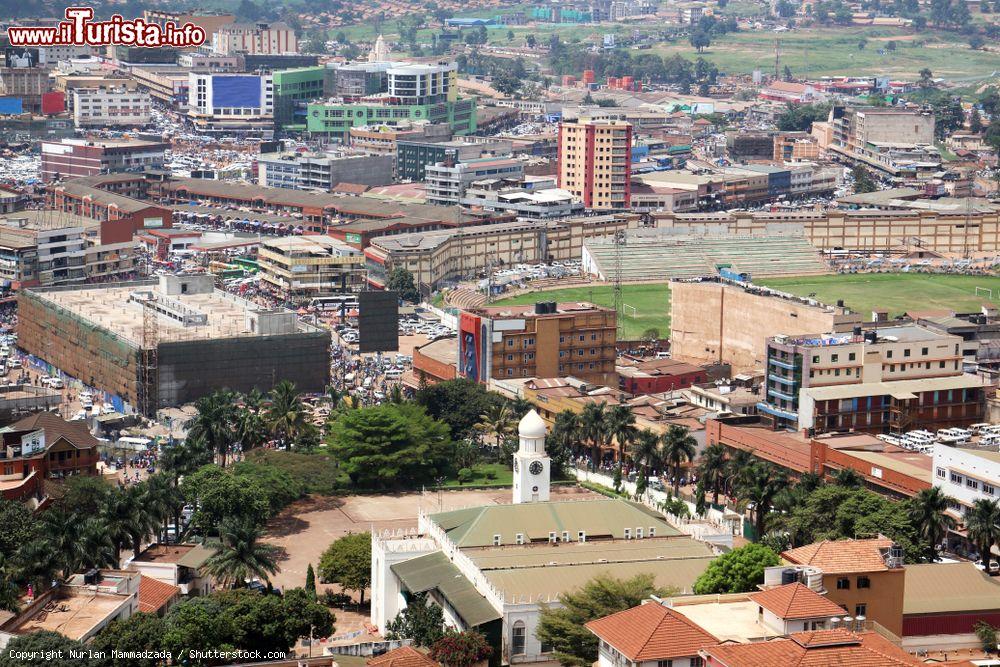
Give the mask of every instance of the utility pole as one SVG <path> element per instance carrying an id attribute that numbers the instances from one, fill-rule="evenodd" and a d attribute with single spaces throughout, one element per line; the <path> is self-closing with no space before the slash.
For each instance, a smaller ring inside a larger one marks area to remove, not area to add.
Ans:
<path id="1" fill-rule="evenodd" d="M 774 70 L 774 77 L 775 81 L 779 80 L 780 54 L 780 40 L 776 38 L 774 44 L 775 57 Z"/>
<path id="2" fill-rule="evenodd" d="M 616 315 L 616 321 L 617 337 L 619 340 L 623 338 L 623 308 L 622 285 L 624 252 L 626 244 L 626 229 L 620 229 L 615 232 L 613 237 L 614 249 L 613 288 L 613 304 Z"/>

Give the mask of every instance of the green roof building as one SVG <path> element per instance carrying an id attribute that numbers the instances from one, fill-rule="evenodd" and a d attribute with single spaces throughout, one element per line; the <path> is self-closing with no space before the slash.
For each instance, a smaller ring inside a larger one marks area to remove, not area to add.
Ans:
<path id="1" fill-rule="evenodd" d="M 272 76 L 274 91 L 274 112 L 276 125 L 279 129 L 294 130 L 304 130 L 306 123 L 306 104 L 329 94 L 332 85 L 333 75 L 332 70 L 322 66 L 275 71 Z"/>
<path id="2" fill-rule="evenodd" d="M 360 102 L 312 103 L 307 106 L 306 128 L 312 135 L 321 135 L 347 143 L 350 128 L 366 126 L 396 126 L 406 121 L 424 121 L 449 124 L 456 136 L 474 134 L 477 128 L 476 98 L 461 98 L 426 104 L 393 104 L 386 102 Z"/>

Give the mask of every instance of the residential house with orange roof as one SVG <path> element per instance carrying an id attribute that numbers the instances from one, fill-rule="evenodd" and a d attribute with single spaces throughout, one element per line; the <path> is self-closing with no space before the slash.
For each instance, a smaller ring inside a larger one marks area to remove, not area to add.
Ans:
<path id="1" fill-rule="evenodd" d="M 680 613 L 655 601 L 648 601 L 636 607 L 589 622 L 585 626 L 599 638 L 598 667 L 616 667 L 629 662 L 635 667 L 700 667 L 704 664 L 698 652 L 703 648 L 717 644 L 719 640 Z"/>
<path id="2" fill-rule="evenodd" d="M 140 575 L 138 590 L 138 611 L 142 613 L 154 614 L 162 617 L 178 601 L 181 591 L 180 587 L 158 580 L 149 576 Z"/>
<path id="3" fill-rule="evenodd" d="M 841 607 L 823 595 L 798 582 L 777 586 L 767 586 L 764 590 L 751 593 L 675 597 L 667 601 L 673 610 L 723 642 L 753 642 L 787 635 L 794 632 L 836 628 L 844 613 Z"/>
<path id="4" fill-rule="evenodd" d="M 743 644 L 724 644 L 706 648 L 701 651 L 707 667 L 868 667 L 897 667 L 921 665 L 921 662 L 875 632 L 854 633 L 843 629 L 796 633 L 787 638 Z"/>
<path id="5" fill-rule="evenodd" d="M 860 620 L 874 621 L 895 635 L 902 636 L 905 571 L 903 564 L 903 550 L 890 539 L 881 536 L 873 539 L 825 540 L 786 551 L 781 554 L 784 561 L 799 571 L 801 576 L 810 581 L 845 611 L 845 615 Z M 776 580 L 785 580 L 788 566 L 765 569 L 765 585 Z"/>

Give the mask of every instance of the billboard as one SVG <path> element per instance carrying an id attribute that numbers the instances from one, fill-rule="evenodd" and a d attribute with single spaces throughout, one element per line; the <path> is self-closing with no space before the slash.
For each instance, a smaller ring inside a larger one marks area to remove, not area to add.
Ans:
<path id="1" fill-rule="evenodd" d="M 468 313 L 462 313 L 459 322 L 459 358 L 458 371 L 461 376 L 476 382 L 481 380 L 480 366 L 481 336 L 481 318 Z"/>
<path id="2" fill-rule="evenodd" d="M 6 68 L 27 68 L 39 66 L 39 52 L 37 48 L 11 47 L 4 50 L 5 59 L 4 63 Z"/>
<path id="3" fill-rule="evenodd" d="M 18 97 L 0 97 L 0 115 L 20 115 L 23 111 L 22 98 Z"/>
<path id="4" fill-rule="evenodd" d="M 62 91 L 50 91 L 52 92 L 43 93 L 41 99 L 41 109 L 43 115 L 48 115 L 59 114 L 66 110 L 65 95 Z"/>
<path id="5" fill-rule="evenodd" d="M 358 321 L 359 350 L 361 353 L 398 351 L 399 347 L 398 333 L 399 327 L 399 297 L 396 291 L 367 291 L 358 293 L 359 316 Z"/>
<path id="6" fill-rule="evenodd" d="M 247 76 L 215 76 L 212 80 L 212 106 L 218 108 L 261 108 L 261 77 L 249 75 Z"/>

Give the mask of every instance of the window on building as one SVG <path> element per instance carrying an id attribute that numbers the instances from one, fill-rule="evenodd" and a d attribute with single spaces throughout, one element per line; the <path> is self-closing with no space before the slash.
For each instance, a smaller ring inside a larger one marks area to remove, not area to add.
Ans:
<path id="1" fill-rule="evenodd" d="M 846 578 L 839 578 L 837 581 L 837 590 L 850 590 L 850 579 Z"/>
<path id="2" fill-rule="evenodd" d="M 661 660 L 657 661 L 657 667 L 673 667 L 673 660 L 668 659 L 666 660 Z"/>
<path id="3" fill-rule="evenodd" d="M 869 577 L 865 576 L 859 576 L 857 579 L 857 589 L 870 589 L 870 581 Z"/>
<path id="4" fill-rule="evenodd" d="M 818 355 L 814 355 L 812 358 L 812 363 L 818 363 L 820 362 L 820 358 Z"/>
<path id="5" fill-rule="evenodd" d="M 910 349 L 909 348 L 905 348 L 907 349 L 904 349 L 904 357 L 909 357 L 911 353 Z"/>
<path id="6" fill-rule="evenodd" d="M 921 355 L 925 356 L 929 353 L 929 349 L 927 347 L 923 347 L 922 349 L 921 347 Z"/>
<path id="7" fill-rule="evenodd" d="M 945 363 L 944 361 L 940 361 L 939 364 L 939 368 L 945 368 Z"/>
<path id="8" fill-rule="evenodd" d="M 950 482 L 956 484 L 961 484 L 963 480 L 963 476 L 954 472 L 950 472 Z"/>
<path id="9" fill-rule="evenodd" d="M 996 490 L 994 485 L 984 482 L 982 486 L 982 490 L 984 494 L 992 496 L 996 494 Z"/>
<path id="10" fill-rule="evenodd" d="M 851 352 L 850 354 L 849 352 L 848 359 L 849 361 L 853 361 L 856 360 L 856 353 Z"/>
<path id="11" fill-rule="evenodd" d="M 690 667 L 704 667 L 705 663 L 703 658 L 699 656 L 695 656 L 690 659 L 689 663 Z"/>
<path id="12" fill-rule="evenodd" d="M 513 655 L 525 655 L 525 650 L 526 631 L 523 621 L 516 621 L 512 628 L 511 653 Z"/>
<path id="13" fill-rule="evenodd" d="M 978 490 L 979 484 L 978 480 L 971 478 L 966 478 L 966 485 L 969 489 Z"/>
<path id="14" fill-rule="evenodd" d="M 937 467 L 936 472 L 936 476 L 943 479 L 946 478 L 946 472 L 944 468 Z"/>
<path id="15" fill-rule="evenodd" d="M 838 354 L 835 354 L 831 355 L 831 361 L 834 362 L 838 362 L 839 358 L 839 356 Z"/>
<path id="16" fill-rule="evenodd" d="M 855 609 L 855 617 L 863 616 L 867 616 L 867 605 L 863 603 L 859 604 L 856 604 Z"/>

